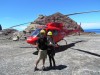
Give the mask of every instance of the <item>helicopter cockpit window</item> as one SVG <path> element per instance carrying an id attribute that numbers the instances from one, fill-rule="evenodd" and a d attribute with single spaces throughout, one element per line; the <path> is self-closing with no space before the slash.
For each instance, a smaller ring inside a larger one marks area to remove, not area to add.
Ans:
<path id="1" fill-rule="evenodd" d="M 36 29 L 31 35 L 31 36 L 35 36 L 39 35 L 41 29 Z"/>
<path id="2" fill-rule="evenodd" d="M 53 30 L 53 35 L 58 35 L 58 31 L 57 30 Z"/>

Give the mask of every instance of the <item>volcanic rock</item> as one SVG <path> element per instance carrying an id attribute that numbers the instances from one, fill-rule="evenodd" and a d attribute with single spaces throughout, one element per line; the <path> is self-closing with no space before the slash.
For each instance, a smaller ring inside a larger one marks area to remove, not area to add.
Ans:
<path id="1" fill-rule="evenodd" d="M 76 22 L 69 17 L 58 12 L 49 16 L 39 15 L 39 17 L 28 26 L 25 30 L 25 31 L 30 32 L 31 30 L 35 30 L 37 25 L 45 25 L 50 22 L 54 22 L 63 23 L 64 26 L 68 29 L 81 29 L 79 30 L 83 32 L 84 31 L 81 26 L 82 25 L 77 24 L 77 22 Z"/>
<path id="2" fill-rule="evenodd" d="M 27 38 L 30 34 L 26 33 L 26 31 L 16 31 L 18 32 L 14 32 L 13 35 L 12 40 L 15 41 L 22 40 L 26 40 Z"/>
<path id="3" fill-rule="evenodd" d="M 2 35 L 10 35 L 17 31 L 16 29 L 4 29 L 0 32 L 2 32 Z"/>

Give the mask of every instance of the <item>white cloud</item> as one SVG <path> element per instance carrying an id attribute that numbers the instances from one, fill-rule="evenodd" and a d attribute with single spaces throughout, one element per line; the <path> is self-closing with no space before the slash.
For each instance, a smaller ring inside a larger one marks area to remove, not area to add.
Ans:
<path id="1" fill-rule="evenodd" d="M 82 28 L 85 29 L 100 29 L 100 22 L 96 22 L 98 23 L 81 23 Z"/>

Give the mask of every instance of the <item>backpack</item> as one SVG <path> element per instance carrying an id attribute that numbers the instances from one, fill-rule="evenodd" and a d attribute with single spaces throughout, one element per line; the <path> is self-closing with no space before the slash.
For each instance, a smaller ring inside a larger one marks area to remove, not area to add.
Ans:
<path id="1" fill-rule="evenodd" d="M 39 49 L 43 50 L 47 50 L 47 38 L 45 37 L 40 38 L 42 37 L 40 37 L 37 42 L 38 44 Z"/>

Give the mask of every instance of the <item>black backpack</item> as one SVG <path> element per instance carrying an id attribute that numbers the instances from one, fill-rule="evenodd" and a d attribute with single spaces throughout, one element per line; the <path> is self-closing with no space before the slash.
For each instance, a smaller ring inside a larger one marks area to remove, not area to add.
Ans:
<path id="1" fill-rule="evenodd" d="M 47 38 L 45 37 L 40 37 L 37 42 L 38 44 L 39 49 L 43 50 L 47 50 Z"/>

